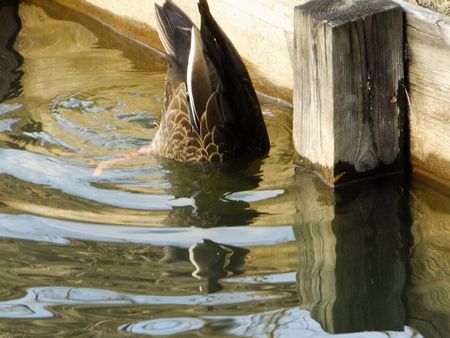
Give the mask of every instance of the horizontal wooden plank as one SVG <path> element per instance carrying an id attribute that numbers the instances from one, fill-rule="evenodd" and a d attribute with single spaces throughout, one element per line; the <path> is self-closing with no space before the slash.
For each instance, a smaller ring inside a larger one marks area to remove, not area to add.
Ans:
<path id="1" fill-rule="evenodd" d="M 288 100 L 292 100 L 293 74 L 292 68 L 293 44 L 293 23 L 294 7 L 308 0 L 210 0 L 209 3 L 212 14 L 233 42 L 245 61 L 257 88 L 267 94 Z M 135 0 L 131 1 L 111 0 L 86 0 L 82 1 L 62 0 L 53 0 L 99 19 L 126 36 L 160 48 L 162 48 L 155 33 L 156 27 L 156 19 L 154 11 L 154 0 Z M 198 25 L 199 17 L 196 1 L 175 1 L 193 20 Z M 165 1 L 162 0 L 155 1 L 160 4 Z"/>

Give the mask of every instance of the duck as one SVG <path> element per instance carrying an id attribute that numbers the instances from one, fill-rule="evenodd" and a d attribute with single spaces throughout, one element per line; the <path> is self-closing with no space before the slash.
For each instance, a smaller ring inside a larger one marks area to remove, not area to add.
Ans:
<path id="1" fill-rule="evenodd" d="M 164 96 L 164 105 L 158 130 L 147 152 L 181 162 L 200 162 L 221 163 L 238 159 L 251 160 L 267 154 L 270 148 L 270 143 L 260 104 L 248 71 L 236 48 L 212 16 L 206 0 L 198 0 L 198 7 L 200 18 L 200 28 L 171 0 L 166 0 L 162 6 L 155 4 L 157 31 L 163 46 L 168 68 Z"/>
<path id="2" fill-rule="evenodd" d="M 259 101 L 247 69 L 236 48 L 215 20 L 210 12 L 207 0 L 198 0 L 198 6 L 200 17 L 200 30 L 192 21 L 172 0 L 166 0 L 162 6 L 155 4 L 157 31 L 163 47 L 168 67 L 165 85 L 163 107 L 159 127 L 150 145 L 122 155 L 118 158 L 101 162 L 96 166 L 93 175 L 100 176 L 105 169 L 118 162 L 128 161 L 138 156 L 150 154 L 185 163 L 209 163 L 216 165 L 237 161 L 244 163 L 266 155 L 270 149 L 270 142 Z"/>

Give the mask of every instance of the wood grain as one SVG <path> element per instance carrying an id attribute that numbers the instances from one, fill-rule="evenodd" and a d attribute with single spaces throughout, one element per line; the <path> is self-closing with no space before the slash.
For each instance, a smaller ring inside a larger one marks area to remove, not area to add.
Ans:
<path id="1" fill-rule="evenodd" d="M 450 36 L 450 18 L 420 7 L 402 3 L 406 12 L 408 53 L 409 59 L 409 87 L 410 105 L 409 114 L 411 157 L 413 169 L 428 175 L 434 176 L 439 180 L 450 184 Z"/>
<path id="2" fill-rule="evenodd" d="M 322 175 L 329 184 L 335 184 L 336 176 L 341 177 L 341 182 L 348 181 L 372 174 L 401 170 L 404 132 L 405 102 L 403 98 L 404 62 L 403 14 L 401 7 L 390 1 L 363 1 L 353 2 L 338 0 L 329 1 L 317 0 L 295 8 L 294 39 L 296 55 L 294 69 L 294 142 L 297 153 L 305 160 L 300 163 L 311 167 Z"/>
<path id="3" fill-rule="evenodd" d="M 407 205 L 408 201 L 404 198 L 402 180 L 396 177 L 390 179 L 368 180 L 362 186 L 358 184 L 358 189 L 337 189 L 336 193 L 322 184 L 317 176 L 307 172 L 296 174 L 296 199 L 298 212 L 293 227 L 298 247 L 298 281 L 297 288 L 301 307 L 309 310 L 312 316 L 329 333 L 347 333 L 357 331 L 403 330 L 405 319 L 405 310 L 401 299 L 405 283 L 406 271 L 405 253 L 408 249 L 404 244 L 405 233 L 409 228 L 410 222 Z"/>

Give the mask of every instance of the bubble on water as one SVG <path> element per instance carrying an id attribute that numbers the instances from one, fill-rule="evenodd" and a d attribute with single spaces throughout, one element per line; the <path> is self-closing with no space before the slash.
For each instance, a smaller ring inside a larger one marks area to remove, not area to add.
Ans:
<path id="1" fill-rule="evenodd" d="M 119 331 L 123 331 L 130 332 L 136 334 L 142 334 L 156 336 L 170 336 L 176 334 L 200 329 L 205 325 L 205 321 L 197 318 L 183 317 L 179 317 L 177 318 L 164 318 L 151 320 L 130 324 L 123 325 L 119 327 Z"/>

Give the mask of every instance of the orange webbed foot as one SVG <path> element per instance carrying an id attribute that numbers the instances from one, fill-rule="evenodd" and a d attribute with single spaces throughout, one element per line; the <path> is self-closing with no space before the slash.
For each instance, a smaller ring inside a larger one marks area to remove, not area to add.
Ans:
<path id="1" fill-rule="evenodd" d="M 119 162 L 122 162 L 131 160 L 141 155 L 150 154 L 151 152 L 151 148 L 152 147 L 148 146 L 147 147 L 143 147 L 141 148 L 137 151 L 133 151 L 128 153 L 120 154 L 119 153 L 118 158 L 111 160 L 103 161 L 98 164 L 95 169 L 93 173 L 93 176 L 98 177 L 102 174 L 104 170 L 105 170 L 112 165 Z"/>

